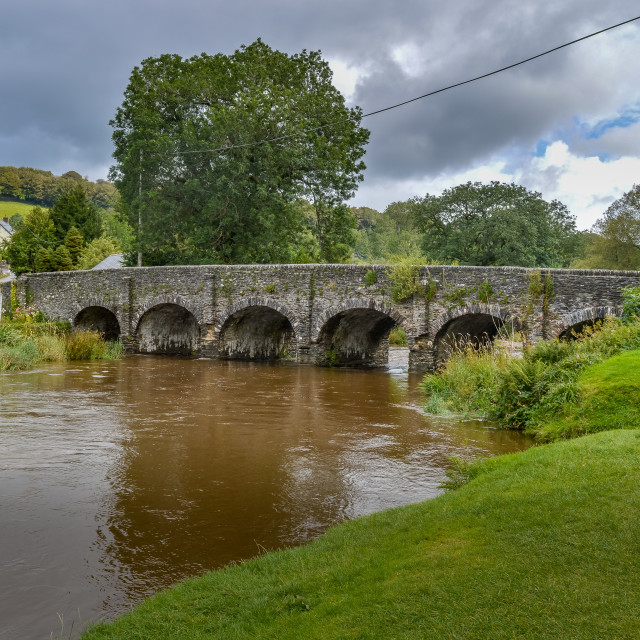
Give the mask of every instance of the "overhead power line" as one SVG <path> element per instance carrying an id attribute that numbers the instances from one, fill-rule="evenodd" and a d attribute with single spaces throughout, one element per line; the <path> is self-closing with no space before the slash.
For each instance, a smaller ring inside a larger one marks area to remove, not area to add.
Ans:
<path id="1" fill-rule="evenodd" d="M 362 114 L 362 119 L 398 108 L 423 99 L 478 81 L 514 68 L 578 43 L 636 21 L 640 20 L 640 15 L 591 33 L 514 63 L 481 75 L 459 82 L 438 89 L 392 105 Z M 180 155 L 200 153 L 212 153 L 262 145 L 273 142 L 279 142 L 348 122 L 351 119 L 344 119 L 301 131 L 296 133 L 283 135 L 249 143 L 219 147 L 218 148 L 176 152 Z"/>

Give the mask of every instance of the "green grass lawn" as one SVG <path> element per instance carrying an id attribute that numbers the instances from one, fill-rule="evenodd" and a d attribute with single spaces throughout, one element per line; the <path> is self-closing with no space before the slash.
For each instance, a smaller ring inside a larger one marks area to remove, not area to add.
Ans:
<path id="1" fill-rule="evenodd" d="M 627 639 L 640 638 L 640 431 L 625 428 L 637 425 L 637 387 L 640 351 L 625 353 L 584 371 L 580 383 L 585 391 L 581 419 L 597 421 L 599 428 L 622 428 L 533 448 L 525 452 L 479 462 L 473 468 L 473 479 L 461 488 L 424 503 L 391 510 L 337 526 L 311 545 L 265 555 L 244 564 L 208 574 L 158 594 L 115 622 L 92 628 L 83 639 L 281 639 L 514 639 Z"/>

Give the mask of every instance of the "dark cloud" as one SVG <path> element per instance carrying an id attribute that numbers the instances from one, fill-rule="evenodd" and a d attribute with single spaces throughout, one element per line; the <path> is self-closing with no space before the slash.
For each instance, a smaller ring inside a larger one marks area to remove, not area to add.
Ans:
<path id="1" fill-rule="evenodd" d="M 132 68 L 144 58 L 171 51 L 187 57 L 202 52 L 229 52 L 259 37 L 281 50 L 321 49 L 325 56 L 363 70 L 353 100 L 367 112 L 494 69 L 639 13 L 636 2 L 628 0 L 608 4 L 593 0 L 538 1 L 526 3 L 514 0 L 466 0 L 444 3 L 433 0 L 405 0 L 398 2 L 363 0 L 313 2 L 294 0 L 220 2 L 148 0 L 103 2 L 62 0 L 52 3 L 27 0 L 4 7 L 0 32 L 0 80 L 4 96 L 0 103 L 0 164 L 28 165 L 61 173 L 72 168 L 93 178 L 105 177 L 111 154 L 109 121 L 120 102 Z M 640 100 L 638 65 L 622 65 L 610 43 L 621 34 L 608 34 L 498 76 L 365 120 L 372 133 L 367 155 L 367 179 L 408 179 L 462 170 L 498 153 L 532 148 L 541 137 L 572 127 L 573 118 L 609 117 L 619 106 Z M 640 26 L 629 28 L 621 46 L 640 54 Z M 623 139 L 610 134 L 611 144 L 623 149 Z M 398 50 L 404 46 L 406 64 L 399 63 Z"/>

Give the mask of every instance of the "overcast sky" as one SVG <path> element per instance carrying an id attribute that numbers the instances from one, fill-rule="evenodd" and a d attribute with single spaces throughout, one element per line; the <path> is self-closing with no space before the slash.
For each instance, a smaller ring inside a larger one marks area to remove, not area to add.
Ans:
<path id="1" fill-rule="evenodd" d="M 638 0 L 461 0 L 323 0 L 207 0 L 55 0 L 22 0 L 4 5 L 0 25 L 0 165 L 28 166 L 52 171 L 56 176 L 73 169 L 93 180 L 107 177 L 112 151 L 110 121 L 120 103 L 132 68 L 147 57 L 173 52 L 186 57 L 201 53 L 231 52 L 259 37 L 272 47 L 292 54 L 303 49 L 320 50 L 334 69 L 334 82 L 350 101 L 369 112 L 509 64 L 640 14 Z M 512 180 L 567 204 L 581 228 L 589 228 L 612 201 L 640 181 L 640 24 L 639 20 L 505 73 L 363 120 L 372 133 L 365 158 L 368 169 L 352 204 L 384 209 L 390 202 L 445 189 L 467 181 Z"/>

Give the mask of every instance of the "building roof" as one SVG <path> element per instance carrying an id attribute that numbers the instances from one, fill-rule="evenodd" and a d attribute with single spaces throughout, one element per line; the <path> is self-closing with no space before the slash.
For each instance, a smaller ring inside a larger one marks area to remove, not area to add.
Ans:
<path id="1" fill-rule="evenodd" d="M 109 256 L 93 267 L 92 270 L 115 269 L 123 267 L 124 258 L 122 253 L 117 253 Z"/>
<path id="2" fill-rule="evenodd" d="M 8 222 L 6 222 L 2 219 L 0 219 L 0 227 L 2 227 L 9 235 L 13 235 L 14 231 L 14 230 Z"/>

